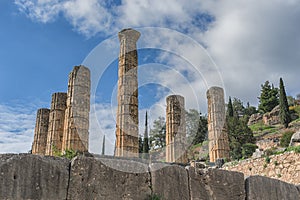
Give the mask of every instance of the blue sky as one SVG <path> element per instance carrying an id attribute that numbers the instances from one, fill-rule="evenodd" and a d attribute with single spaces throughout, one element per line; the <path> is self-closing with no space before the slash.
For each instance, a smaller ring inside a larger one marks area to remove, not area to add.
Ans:
<path id="1" fill-rule="evenodd" d="M 123 0 L 119 1 L 79 0 L 0 0 L 0 7 L 0 95 L 0 152 L 25 152 L 31 149 L 36 110 L 41 107 L 49 107 L 52 93 L 67 90 L 68 75 L 74 65 L 87 64 L 95 76 L 92 82 L 96 88 L 92 102 L 91 119 L 90 151 L 97 153 L 101 151 L 102 137 L 105 132 L 109 144 L 114 145 L 114 118 L 116 102 L 117 61 L 118 45 L 117 34 L 121 29 L 131 27 L 139 30 L 142 34 L 138 44 L 139 51 L 140 121 L 143 121 L 145 111 L 150 110 L 150 122 L 160 115 L 164 115 L 166 95 L 178 93 L 186 97 L 186 108 L 193 108 L 206 112 L 206 100 L 205 93 L 209 86 L 218 85 L 224 88 L 226 95 L 241 98 L 245 103 L 249 101 L 252 105 L 257 105 L 260 86 L 266 79 L 278 86 L 279 77 L 283 77 L 288 95 L 294 96 L 300 92 L 299 78 L 300 70 L 300 41 L 299 36 L 300 2 L 295 0 L 276 0 L 271 2 L 255 0 L 194 1 L 178 0 Z M 111 57 L 111 63 L 106 63 L 105 59 Z M 99 74 L 102 69 L 105 73 Z M 113 147 L 107 151 L 112 152 Z"/>

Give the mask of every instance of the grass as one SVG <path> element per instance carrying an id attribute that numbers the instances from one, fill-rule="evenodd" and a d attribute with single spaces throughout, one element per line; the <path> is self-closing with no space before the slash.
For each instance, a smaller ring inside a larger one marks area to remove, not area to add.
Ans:
<path id="1" fill-rule="evenodd" d="M 293 151 L 297 153 L 300 153 L 300 146 L 291 146 L 289 147 L 288 147 L 286 151 Z"/>
<path id="2" fill-rule="evenodd" d="M 267 125 L 263 125 L 265 124 L 261 121 L 257 123 L 249 126 L 250 129 L 254 132 L 263 131 L 272 129 L 276 129 L 276 127 Z"/>

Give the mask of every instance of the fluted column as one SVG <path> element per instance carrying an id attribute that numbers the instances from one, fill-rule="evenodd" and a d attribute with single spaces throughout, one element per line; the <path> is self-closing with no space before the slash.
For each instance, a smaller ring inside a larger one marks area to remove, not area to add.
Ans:
<path id="1" fill-rule="evenodd" d="M 47 138 L 48 132 L 49 116 L 50 110 L 45 108 L 41 108 L 43 109 L 38 109 L 37 113 L 35 129 L 34 134 L 34 140 L 32 146 L 32 154 L 45 155 L 46 149 Z"/>
<path id="2" fill-rule="evenodd" d="M 54 93 L 52 96 L 51 106 L 49 118 L 49 122 L 48 133 L 46 149 L 46 155 L 55 155 L 55 152 L 60 153 L 62 149 L 63 136 L 64 128 L 64 122 L 66 105 L 67 93 Z"/>
<path id="3" fill-rule="evenodd" d="M 166 161 L 168 162 L 187 163 L 186 144 L 186 129 L 185 114 L 184 97 L 183 97 L 179 95 L 169 95 L 166 100 L 167 104 L 166 115 Z"/>
<path id="4" fill-rule="evenodd" d="M 119 62 L 118 73 L 118 102 L 116 132 L 116 137 L 115 156 L 126 157 L 138 157 L 139 150 L 138 135 L 138 80 L 137 76 L 138 58 L 136 46 L 136 43 L 140 36 L 140 33 L 132 29 L 125 29 L 118 33 L 120 44 Z"/>
<path id="5" fill-rule="evenodd" d="M 67 107 L 65 112 L 65 116 L 64 131 L 63 140 L 62 151 L 69 150 L 73 150 L 81 152 L 88 152 L 89 134 L 89 123 L 90 101 L 90 71 L 87 67 L 80 65 L 82 66 L 75 66 L 73 70 L 69 75 L 68 87 L 67 100 Z"/>
<path id="6" fill-rule="evenodd" d="M 218 87 L 212 87 L 207 91 L 208 107 L 208 129 L 209 149 L 209 153 L 210 161 L 213 162 L 220 158 L 229 158 L 229 150 L 230 152 L 229 146 L 228 135 L 226 125 L 225 103 L 224 98 L 224 92 L 222 88 Z"/>

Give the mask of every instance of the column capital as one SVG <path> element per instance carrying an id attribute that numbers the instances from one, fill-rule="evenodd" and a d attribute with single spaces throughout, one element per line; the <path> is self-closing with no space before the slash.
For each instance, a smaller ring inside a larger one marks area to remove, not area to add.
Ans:
<path id="1" fill-rule="evenodd" d="M 129 28 L 128 29 L 124 29 L 122 30 L 118 33 L 119 41 L 121 41 L 125 39 L 127 39 L 132 40 L 136 42 L 139 38 L 141 34 L 137 31 L 133 29 Z"/>

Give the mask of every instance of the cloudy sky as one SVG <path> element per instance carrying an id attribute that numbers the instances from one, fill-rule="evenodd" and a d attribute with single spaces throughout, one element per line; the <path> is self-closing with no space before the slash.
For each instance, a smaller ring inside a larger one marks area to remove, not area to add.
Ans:
<path id="1" fill-rule="evenodd" d="M 213 85 L 224 87 L 226 96 L 239 97 L 244 103 L 248 101 L 253 105 L 257 105 L 261 84 L 268 80 L 277 86 L 281 76 L 284 80 L 287 94 L 294 96 L 300 92 L 299 76 L 300 72 L 300 25 L 300 0 L 274 0 L 270 1 L 252 0 L 195 0 L 191 1 L 183 0 L 106 0 L 0 0 L 0 70 L 0 153 L 11 152 L 26 152 L 31 149 L 35 120 L 36 109 L 43 107 L 49 107 L 52 93 L 67 90 L 67 77 L 73 66 L 83 64 L 89 67 L 92 73 L 92 97 L 90 139 L 90 151 L 97 153 L 101 152 L 102 137 L 104 133 L 107 137 L 107 153 L 113 153 L 115 119 L 118 44 L 117 33 L 124 28 L 132 27 L 141 32 L 141 37 L 138 42 L 139 56 L 139 104 L 141 125 L 146 109 L 150 111 L 150 122 L 165 113 L 165 97 L 170 94 L 179 94 L 185 97 L 186 108 L 194 108 L 206 113 L 206 90 Z M 139 132 L 144 131 L 142 125 Z"/>

